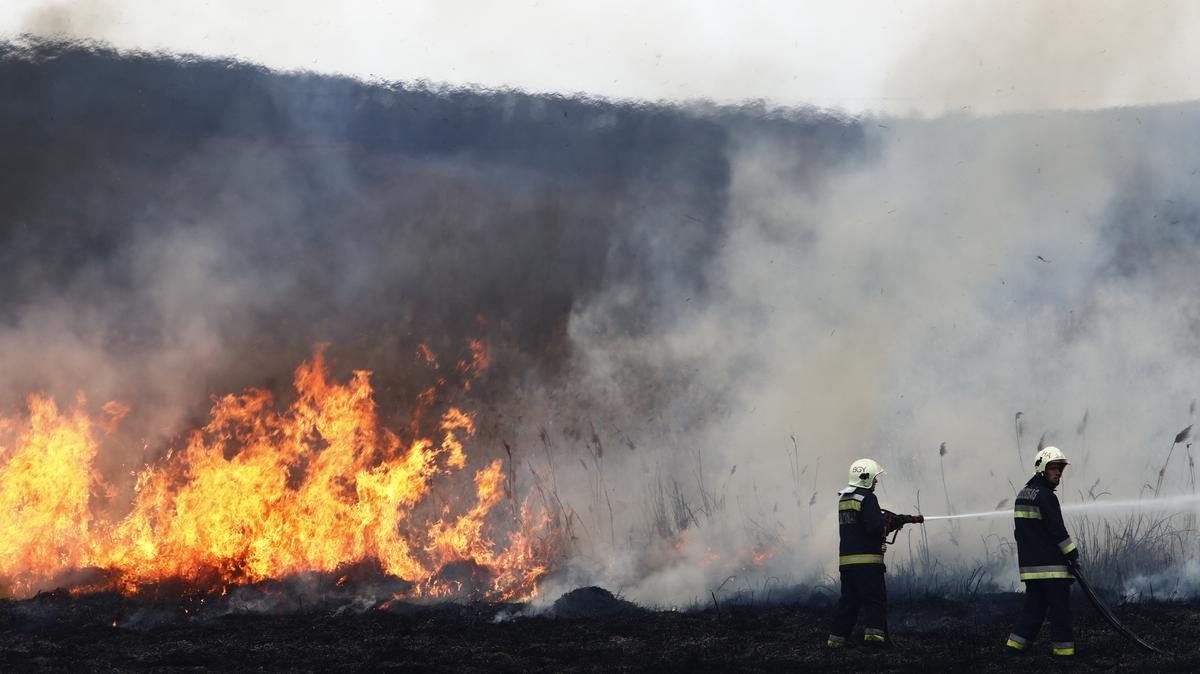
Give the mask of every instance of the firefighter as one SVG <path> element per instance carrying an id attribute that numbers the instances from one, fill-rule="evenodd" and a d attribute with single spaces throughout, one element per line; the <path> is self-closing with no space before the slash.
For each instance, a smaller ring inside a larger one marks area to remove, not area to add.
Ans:
<path id="1" fill-rule="evenodd" d="M 841 597 L 837 607 L 832 630 L 827 640 L 827 647 L 838 648 L 846 646 L 861 606 L 864 620 L 864 644 L 872 646 L 886 646 L 890 644 L 886 618 L 886 592 L 884 554 L 886 535 L 907 523 L 923 522 L 922 516 L 897 515 L 881 509 L 874 493 L 879 477 L 885 473 L 880 464 L 868 457 L 853 462 L 849 469 L 848 487 L 839 492 L 838 511 L 840 541 L 839 552 L 839 567 L 841 582 Z"/>
<path id="2" fill-rule="evenodd" d="M 1026 587 L 1024 607 L 1006 643 L 1008 654 L 1020 654 L 1036 638 L 1048 609 L 1053 656 L 1072 657 L 1075 652 L 1071 623 L 1070 590 L 1073 579 L 1071 568 L 1078 561 L 1079 551 L 1066 530 L 1059 502 L 1054 492 L 1068 463 L 1066 457 L 1059 448 L 1051 446 L 1039 451 L 1034 461 L 1035 474 L 1018 494 L 1014 504 L 1015 531 L 1020 577 Z"/>

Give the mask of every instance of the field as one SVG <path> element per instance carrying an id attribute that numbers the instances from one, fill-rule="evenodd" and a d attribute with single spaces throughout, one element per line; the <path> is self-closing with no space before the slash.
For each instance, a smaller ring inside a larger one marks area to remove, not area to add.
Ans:
<path id="1" fill-rule="evenodd" d="M 620 602 L 601 589 L 579 590 L 558 602 L 559 617 L 510 618 L 521 605 L 390 604 L 360 612 L 313 607 L 283 614 L 230 613 L 230 603 L 199 596 L 183 601 L 141 603 L 109 593 L 75 597 L 62 593 L 44 594 L 28 601 L 0 603 L 0 669 L 7 671 L 383 670 L 400 671 L 657 671 L 938 670 L 1007 671 L 1017 666 L 1001 648 L 1020 594 L 983 594 L 970 601 L 897 601 L 889 610 L 895 646 L 884 652 L 859 647 L 833 653 L 823 647 L 830 607 L 819 602 L 766 606 L 726 606 L 689 611 L 647 611 Z M 1117 607 L 1116 612 L 1129 627 L 1171 654 L 1147 656 L 1114 634 L 1076 591 L 1076 665 L 1079 669 L 1193 671 L 1200 666 L 1200 649 L 1193 636 L 1200 631 L 1200 607 L 1193 603 L 1143 603 Z M 1043 640 L 1020 660 L 1022 668 L 1054 667 Z"/>

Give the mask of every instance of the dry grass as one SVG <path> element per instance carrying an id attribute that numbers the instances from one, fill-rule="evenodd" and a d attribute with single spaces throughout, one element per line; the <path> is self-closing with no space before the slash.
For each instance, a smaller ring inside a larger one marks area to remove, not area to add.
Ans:
<path id="1" fill-rule="evenodd" d="M 1156 516 L 1133 514 L 1113 519 L 1082 516 L 1068 522 L 1069 528 L 1078 542 L 1081 553 L 1081 563 L 1090 580 L 1097 589 L 1111 596 L 1128 597 L 1132 579 L 1140 577 L 1168 574 L 1191 557 L 1199 541 L 1195 529 L 1185 526 L 1182 515 Z"/>

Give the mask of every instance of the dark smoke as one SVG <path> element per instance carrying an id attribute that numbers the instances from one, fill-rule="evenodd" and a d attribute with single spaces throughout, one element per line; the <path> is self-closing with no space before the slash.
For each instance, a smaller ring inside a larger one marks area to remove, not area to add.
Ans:
<path id="1" fill-rule="evenodd" d="M 699 304 L 710 291 L 706 272 L 722 242 L 732 146 L 746 130 L 776 135 L 808 163 L 835 162 L 862 144 L 856 124 L 817 115 L 768 116 L 764 110 L 696 109 L 418 86 L 368 84 L 345 78 L 273 73 L 249 64 L 108 51 L 93 45 L 36 42 L 0 48 L 0 288 L 0 370 L 5 382 L 1 403 L 11 410 L 29 391 L 44 390 L 67 402 L 81 389 L 97 404 L 113 397 L 134 405 L 125 429 L 131 444 L 159 449 L 163 438 L 203 421 L 211 396 L 259 385 L 287 395 L 292 368 L 320 342 L 330 342 L 335 367 L 373 370 L 383 413 L 402 418 L 413 398 L 434 376 L 418 365 L 417 344 L 426 343 L 448 364 L 461 356 L 466 338 L 484 337 L 493 348 L 493 371 L 475 394 L 482 405 L 512 398 L 516 386 L 533 381 L 551 387 L 568 376 L 572 355 L 566 329 L 571 312 L 614 285 L 636 289 L 637 298 L 607 316 L 612 333 L 637 336 L 670 322 L 688 297 Z"/>

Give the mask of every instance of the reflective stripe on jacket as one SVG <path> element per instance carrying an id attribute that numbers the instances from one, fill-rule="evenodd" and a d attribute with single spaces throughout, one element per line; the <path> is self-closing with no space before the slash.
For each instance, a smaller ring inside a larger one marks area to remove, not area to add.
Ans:
<path id="1" fill-rule="evenodd" d="M 1071 579 L 1072 575 L 1067 565 L 1068 555 L 1076 550 L 1076 545 L 1066 530 L 1059 502 L 1054 492 L 1055 487 L 1041 473 L 1032 477 L 1017 495 L 1014 505 L 1014 521 L 1020 577 L 1022 581 L 1052 579 Z"/>
<path id="2" fill-rule="evenodd" d="M 883 565 L 884 559 L 882 547 L 885 534 L 885 525 L 884 518 L 876 497 L 871 490 L 860 487 L 849 487 L 839 492 L 838 511 L 840 540 L 839 551 L 839 567 L 868 564 Z"/>

